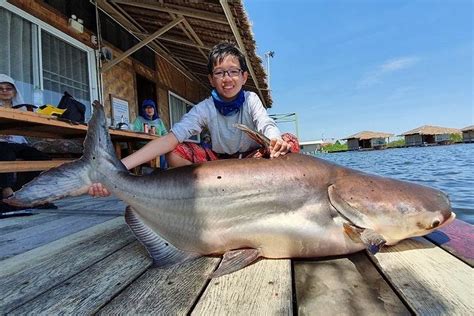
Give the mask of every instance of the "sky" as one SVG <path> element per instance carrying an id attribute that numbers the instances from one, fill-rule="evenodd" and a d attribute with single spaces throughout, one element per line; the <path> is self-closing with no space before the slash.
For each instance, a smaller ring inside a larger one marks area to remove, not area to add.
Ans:
<path id="1" fill-rule="evenodd" d="M 270 85 L 272 92 L 273 104 L 269 114 L 297 113 L 299 141 L 306 141 L 335 138 L 340 139 L 365 130 L 392 133 L 397 135 L 423 125 L 432 125 L 455 128 L 462 128 L 474 124 L 473 65 L 473 0 L 389 0 L 385 1 L 371 0 L 244 0 L 244 6 L 251 22 L 258 53 L 265 67 L 265 52 L 275 51 L 274 57 L 270 59 Z M 280 123 L 280 130 L 296 133 L 295 123 Z"/>

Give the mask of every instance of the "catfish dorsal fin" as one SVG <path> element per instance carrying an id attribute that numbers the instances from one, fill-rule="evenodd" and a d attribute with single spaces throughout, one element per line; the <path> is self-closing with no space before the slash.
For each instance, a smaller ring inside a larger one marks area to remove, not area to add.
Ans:
<path id="1" fill-rule="evenodd" d="M 153 231 L 140 220 L 135 213 L 135 211 L 129 206 L 127 206 L 125 214 L 125 220 L 128 225 L 138 240 L 143 244 L 150 255 L 153 258 L 154 266 L 161 267 L 169 266 L 181 263 L 201 256 L 200 254 L 180 250 Z"/>
<path id="2" fill-rule="evenodd" d="M 252 130 L 245 125 L 237 123 L 233 126 L 240 130 L 244 132 L 253 140 L 259 144 L 267 150 L 270 145 L 270 139 L 261 133 Z"/>

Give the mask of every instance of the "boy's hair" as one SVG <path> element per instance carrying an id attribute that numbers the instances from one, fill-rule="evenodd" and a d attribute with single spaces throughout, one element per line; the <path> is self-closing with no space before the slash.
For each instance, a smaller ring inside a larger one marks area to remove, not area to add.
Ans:
<path id="1" fill-rule="evenodd" d="M 210 52 L 208 58 L 208 70 L 209 74 L 212 74 L 215 64 L 222 62 L 225 57 L 230 55 L 238 58 L 242 71 L 249 71 L 247 66 L 245 57 L 241 51 L 232 43 L 228 42 L 221 42 L 213 47 Z"/>

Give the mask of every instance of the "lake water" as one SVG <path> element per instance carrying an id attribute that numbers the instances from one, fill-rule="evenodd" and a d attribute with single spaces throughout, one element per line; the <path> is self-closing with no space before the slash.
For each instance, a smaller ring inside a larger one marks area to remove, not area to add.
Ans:
<path id="1" fill-rule="evenodd" d="M 458 219 L 474 224 L 474 143 L 442 146 L 399 148 L 376 151 L 354 151 L 338 153 L 318 154 L 316 156 L 336 163 L 345 166 L 367 172 L 413 182 L 439 189 L 448 194 Z"/>

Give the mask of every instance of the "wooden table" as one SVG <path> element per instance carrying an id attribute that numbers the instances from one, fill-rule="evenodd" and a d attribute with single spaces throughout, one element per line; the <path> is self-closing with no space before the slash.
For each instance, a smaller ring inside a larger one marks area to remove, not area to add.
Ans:
<path id="1" fill-rule="evenodd" d="M 106 199 L 96 199 L 85 196 L 56 201 L 57 210 L 41 210 L 41 214 L 25 217 L 0 219 L 0 314 L 87 315 L 93 314 L 110 315 L 322 315 L 471 315 L 474 308 L 474 274 L 472 266 L 474 259 L 474 226 L 457 220 L 451 225 L 427 236 L 405 240 L 396 246 L 386 247 L 375 256 L 362 252 L 346 256 L 300 260 L 263 260 L 232 274 L 213 279 L 206 278 L 220 264 L 220 258 L 207 257 L 165 269 L 152 268 L 149 256 L 127 227 L 122 216 L 125 205 L 112 196 Z"/>
<path id="2" fill-rule="evenodd" d="M 37 113 L 5 108 L 0 107 L 0 135 L 15 135 L 36 137 L 43 138 L 68 139 L 77 138 L 84 138 L 87 132 L 87 125 L 59 119 L 57 117 L 42 115 Z M 143 133 L 109 128 L 109 132 L 116 149 L 117 156 L 121 158 L 120 143 L 126 143 L 128 147 L 137 142 L 149 141 L 158 137 Z M 0 172 L 25 171 L 37 171 L 47 169 L 61 164 L 65 162 L 64 160 L 53 160 L 49 162 L 27 161 L 18 161 L 13 165 L 9 162 L 0 162 Z M 14 169 L 11 169 L 12 165 Z"/>

